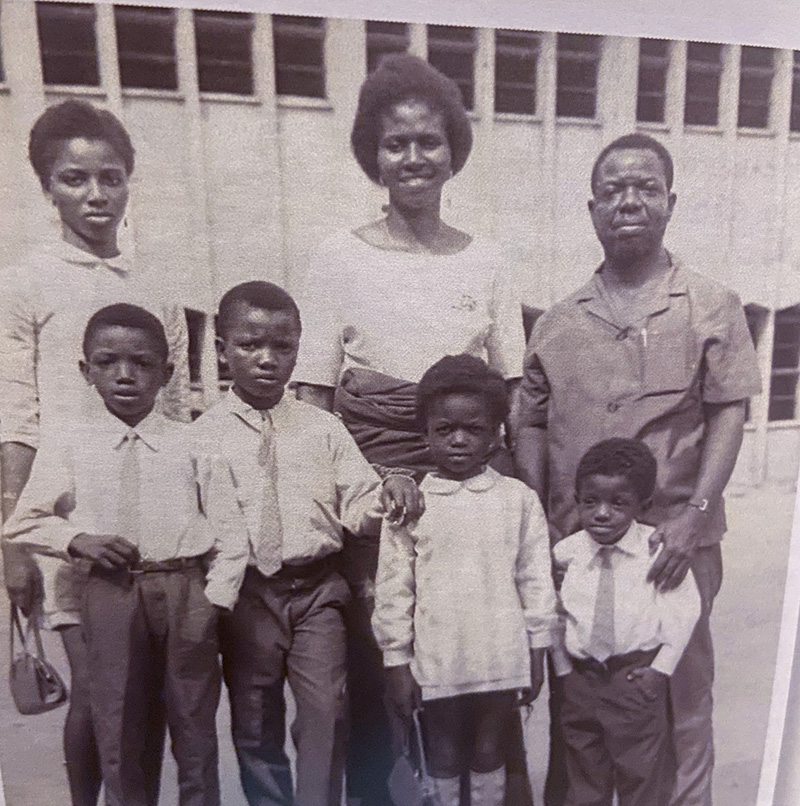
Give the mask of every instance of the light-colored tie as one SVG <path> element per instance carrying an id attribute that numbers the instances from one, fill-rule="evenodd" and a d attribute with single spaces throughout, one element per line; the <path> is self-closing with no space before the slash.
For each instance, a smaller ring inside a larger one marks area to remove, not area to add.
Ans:
<path id="1" fill-rule="evenodd" d="M 126 434 L 121 443 L 119 448 L 122 452 L 120 476 L 118 511 L 117 534 L 138 546 L 140 541 L 140 474 L 138 445 L 141 440 L 134 431 L 130 430 Z"/>
<path id="2" fill-rule="evenodd" d="M 615 546 L 599 546 L 597 554 L 600 565 L 599 577 L 592 630 L 589 643 L 588 652 L 595 659 L 602 662 L 615 653 L 614 604 L 614 582 L 612 560 L 612 554 L 615 550 Z"/>
<path id="3" fill-rule="evenodd" d="M 282 562 L 282 528 L 278 497 L 277 470 L 274 427 L 269 411 L 261 411 L 261 441 L 258 458 L 264 477 L 260 527 L 257 544 L 253 549 L 258 569 L 265 575 L 272 575 L 280 569 Z"/>

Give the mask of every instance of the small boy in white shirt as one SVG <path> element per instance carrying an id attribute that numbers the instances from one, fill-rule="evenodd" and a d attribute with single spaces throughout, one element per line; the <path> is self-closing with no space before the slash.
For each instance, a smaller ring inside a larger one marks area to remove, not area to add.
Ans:
<path id="1" fill-rule="evenodd" d="M 557 543 L 553 550 L 556 569 L 564 574 L 560 592 L 561 613 L 559 639 L 552 650 L 568 781 L 567 806 L 611 806 L 615 789 L 621 806 L 668 806 L 674 784 L 675 768 L 672 732 L 668 712 L 668 680 L 681 657 L 700 614 L 700 598 L 692 573 L 675 589 L 664 594 L 646 579 L 655 557 L 650 541 L 654 529 L 637 521 L 649 505 L 656 482 L 657 463 L 646 444 L 636 439 L 613 438 L 596 444 L 583 455 L 576 472 L 575 493 L 582 530 Z"/>
<path id="2" fill-rule="evenodd" d="M 521 482 L 501 475 L 486 464 L 500 436 L 500 428 L 509 410 L 505 380 L 478 358 L 465 354 L 443 357 L 424 374 L 417 389 L 417 413 L 437 469 L 425 477 L 419 487 L 425 496 L 425 513 L 409 526 L 383 524 L 372 626 L 383 654 L 390 705 L 406 723 L 414 708 L 422 704 L 422 725 L 438 806 L 459 806 L 461 776 L 469 775 L 471 806 L 501 806 L 505 793 L 504 739 L 524 688 L 528 702 L 537 696 L 543 681 L 543 659 L 557 624 L 547 525 L 537 494 Z"/>
<path id="3" fill-rule="evenodd" d="M 230 469 L 219 459 L 192 452 L 185 427 L 153 411 L 157 396 L 171 375 L 166 336 L 160 320 L 140 307 L 120 303 L 103 308 L 90 318 L 84 334 L 81 372 L 103 401 L 89 418 L 50 432 L 36 456 L 29 481 L 6 528 L 6 537 L 31 546 L 32 550 L 90 563 L 81 619 L 88 647 L 90 700 L 107 802 L 115 806 L 147 804 L 150 785 L 143 763 L 153 712 L 164 699 L 178 774 L 181 806 L 217 806 L 220 802 L 215 718 L 220 690 L 216 613 L 234 608 L 248 557 L 245 525 L 233 497 Z"/>

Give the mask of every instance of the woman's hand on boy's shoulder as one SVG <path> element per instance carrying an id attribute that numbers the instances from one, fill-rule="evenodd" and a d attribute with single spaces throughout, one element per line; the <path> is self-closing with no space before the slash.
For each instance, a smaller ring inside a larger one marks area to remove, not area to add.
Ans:
<path id="1" fill-rule="evenodd" d="M 68 551 L 70 555 L 86 559 L 107 570 L 121 570 L 128 567 L 136 561 L 139 555 L 138 548 L 126 539 L 115 535 L 80 533 L 69 544 Z"/>
<path id="2" fill-rule="evenodd" d="M 424 497 L 414 480 L 406 475 L 391 475 L 384 479 L 381 494 L 381 502 L 390 523 L 398 525 L 405 525 L 419 519 L 425 510 Z"/>

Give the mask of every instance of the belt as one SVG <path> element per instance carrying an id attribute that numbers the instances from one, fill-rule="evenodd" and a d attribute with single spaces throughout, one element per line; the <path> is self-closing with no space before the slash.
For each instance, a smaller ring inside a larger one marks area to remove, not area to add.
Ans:
<path id="1" fill-rule="evenodd" d="M 312 560 L 302 563 L 284 563 L 278 571 L 266 577 L 259 572 L 256 566 L 248 566 L 248 572 L 257 573 L 260 579 L 269 583 L 288 586 L 294 589 L 311 586 L 335 569 L 334 555 L 327 555 L 321 558 Z"/>
<path id="2" fill-rule="evenodd" d="M 191 557 L 183 557 L 171 558 L 163 561 L 145 560 L 139 560 L 128 569 L 129 573 L 137 575 L 139 574 L 173 572 L 197 568 L 205 569 L 206 555 L 198 555 Z"/>
<path id="3" fill-rule="evenodd" d="M 624 668 L 634 666 L 648 666 L 656 656 L 661 647 L 660 645 L 652 650 L 638 650 L 623 654 L 610 656 L 604 661 L 600 661 L 594 658 L 578 658 L 571 656 L 571 661 L 575 670 L 581 673 L 589 673 L 603 677 L 607 677 Z"/>

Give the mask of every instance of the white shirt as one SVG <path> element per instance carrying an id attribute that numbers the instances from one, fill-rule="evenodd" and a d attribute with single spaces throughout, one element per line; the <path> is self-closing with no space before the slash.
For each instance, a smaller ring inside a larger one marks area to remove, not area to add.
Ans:
<path id="1" fill-rule="evenodd" d="M 159 409 L 174 419 L 189 420 L 188 335 L 183 307 L 164 299 L 163 289 L 148 289 L 137 277 L 127 255 L 102 260 L 62 240 L 57 240 L 29 254 L 17 265 L 5 268 L 0 276 L 0 440 L 38 447 L 41 427 L 59 427 L 62 422 L 82 419 L 91 408 L 94 392 L 89 389 L 78 369 L 85 327 L 91 315 L 101 308 L 119 302 L 128 302 L 146 308 L 160 318 L 165 327 L 172 360 L 177 370 L 162 394 Z"/>
<path id="2" fill-rule="evenodd" d="M 690 639 L 701 610 L 700 596 L 691 571 L 676 589 L 661 593 L 646 577 L 657 555 L 650 555 L 648 540 L 654 528 L 634 521 L 628 531 L 615 545 L 615 550 L 610 554 L 614 581 L 614 621 L 615 655 L 661 647 L 651 666 L 666 675 L 672 675 Z M 600 572 L 599 544 L 584 530 L 557 543 L 552 550 L 556 565 L 566 573 L 560 591 L 561 616 L 559 640 L 552 653 L 557 675 L 563 676 L 573 669 L 569 657 L 588 658 Z"/>
<path id="3" fill-rule="evenodd" d="M 337 234 L 322 244 L 312 260 L 300 304 L 304 332 L 298 361 L 293 377 L 297 382 L 336 387 L 343 371 L 351 367 L 364 367 L 411 382 L 418 382 L 424 372 L 444 355 L 467 353 L 483 359 L 505 377 L 520 377 L 525 348 L 520 299 L 513 289 L 507 261 L 497 244 L 476 237 L 463 251 L 448 256 L 384 250 L 368 244 L 351 232 Z"/>
<path id="4" fill-rule="evenodd" d="M 278 501 L 283 539 L 282 557 L 284 562 L 299 563 L 321 558 L 342 549 L 343 527 L 354 533 L 370 531 L 377 536 L 381 514 L 379 499 L 381 481 L 338 418 L 313 406 L 296 400 L 291 393 L 285 393 L 280 401 L 269 410 L 274 430 Z M 232 468 L 236 497 L 246 519 L 251 541 L 258 539 L 262 515 L 262 504 L 266 470 L 258 461 L 261 438 L 261 415 L 231 391 L 190 426 L 202 451 L 219 452 Z"/>
<path id="5" fill-rule="evenodd" d="M 36 550 L 67 558 L 69 544 L 79 533 L 118 535 L 121 476 L 126 436 L 132 431 L 139 437 L 134 441 L 139 467 L 139 516 L 137 543 L 142 559 L 160 561 L 180 557 L 193 557 L 212 552 L 206 594 L 212 603 L 232 609 L 244 574 L 248 555 L 246 529 L 234 497 L 230 470 L 221 460 L 192 452 L 187 425 L 171 421 L 153 412 L 133 430 L 99 404 L 90 420 L 49 432 L 34 460 L 31 476 L 5 529 L 5 537 L 32 545 Z"/>
<path id="6" fill-rule="evenodd" d="M 420 485 L 427 507 L 418 522 L 402 528 L 385 522 L 382 530 L 374 612 L 372 625 L 387 668 L 408 663 L 427 700 L 471 692 L 522 688 L 530 685 L 529 648 L 549 647 L 556 624 L 555 597 L 552 580 L 547 524 L 537 495 L 523 483 L 489 469 L 463 482 L 427 475 Z"/>

